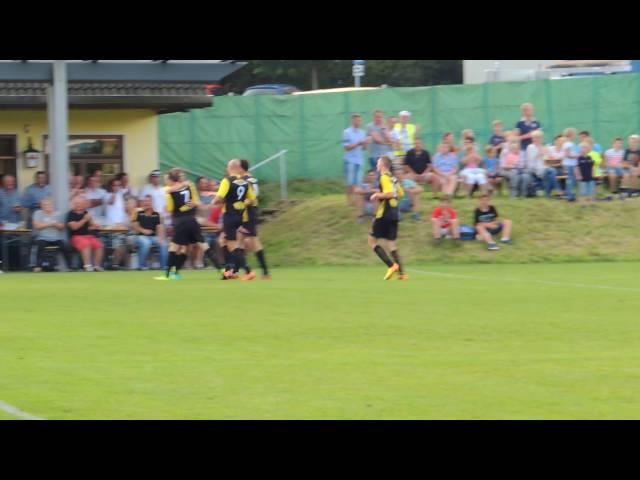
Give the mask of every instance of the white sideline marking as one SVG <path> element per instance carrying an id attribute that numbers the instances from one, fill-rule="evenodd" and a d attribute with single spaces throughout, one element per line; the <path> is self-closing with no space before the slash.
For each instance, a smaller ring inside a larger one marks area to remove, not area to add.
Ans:
<path id="1" fill-rule="evenodd" d="M 605 285 L 584 284 L 578 283 L 569 283 L 553 281 L 522 279 L 507 277 L 502 278 L 492 277 L 483 277 L 436 272 L 424 271 L 411 268 L 409 271 L 429 275 L 475 280 L 479 280 L 484 281 L 491 280 L 513 282 L 536 283 L 545 285 L 560 286 L 579 288 L 589 288 L 613 290 L 622 290 L 627 291 L 640 292 L 640 289 L 625 287 L 617 287 Z"/>
<path id="2" fill-rule="evenodd" d="M 14 416 L 28 420 L 43 420 L 45 419 L 30 414 L 0 400 L 0 409 Z"/>

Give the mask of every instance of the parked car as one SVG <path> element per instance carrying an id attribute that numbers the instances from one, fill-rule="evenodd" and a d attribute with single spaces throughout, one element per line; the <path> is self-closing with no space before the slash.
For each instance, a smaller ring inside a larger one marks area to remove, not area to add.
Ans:
<path id="1" fill-rule="evenodd" d="M 248 87 L 243 94 L 243 96 L 258 95 L 288 95 L 293 93 L 299 91 L 296 87 L 291 85 L 285 84 L 262 84 L 264 85 L 259 85 Z"/>
<path id="2" fill-rule="evenodd" d="M 220 96 L 225 94 L 225 88 L 223 85 L 217 84 L 210 84 L 208 85 L 207 86 L 207 91 L 209 96 Z"/>

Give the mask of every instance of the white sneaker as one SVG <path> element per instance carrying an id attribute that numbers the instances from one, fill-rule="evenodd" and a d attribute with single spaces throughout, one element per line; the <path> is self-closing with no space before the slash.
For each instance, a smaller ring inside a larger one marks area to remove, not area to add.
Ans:
<path id="1" fill-rule="evenodd" d="M 93 266 L 91 265 L 85 265 L 84 268 L 85 271 L 88 272 L 93 272 L 94 270 Z"/>
<path id="2" fill-rule="evenodd" d="M 98 272 L 102 272 L 105 270 L 102 267 L 98 266 L 97 266 L 93 268 L 94 271 Z"/>

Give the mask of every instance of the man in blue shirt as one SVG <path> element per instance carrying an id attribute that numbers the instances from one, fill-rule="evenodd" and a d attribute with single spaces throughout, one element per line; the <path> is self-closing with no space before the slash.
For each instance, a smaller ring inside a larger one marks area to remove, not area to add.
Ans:
<path id="1" fill-rule="evenodd" d="M 18 224 L 21 220 L 22 205 L 19 192 L 16 188 L 16 180 L 14 176 L 10 175 L 5 175 L 3 178 L 2 187 L 0 190 L 0 223 L 11 223 Z"/>
<path id="2" fill-rule="evenodd" d="M 532 142 L 531 137 L 532 132 L 541 128 L 541 124 L 533 117 L 533 105 L 530 103 L 524 103 L 521 107 L 522 117 L 515 127 L 520 131 L 521 150 L 525 151 Z"/>
<path id="3" fill-rule="evenodd" d="M 347 199 L 348 205 L 355 205 L 355 199 L 354 192 L 355 188 L 360 182 L 364 157 L 364 148 L 369 142 L 368 138 L 364 130 L 360 129 L 361 119 L 361 114 L 353 114 L 351 118 L 351 126 L 343 131 L 343 136 L 342 141 L 344 149 L 344 153 L 343 157 Z"/>
<path id="4" fill-rule="evenodd" d="M 47 183 L 47 174 L 43 171 L 38 171 L 35 175 L 33 184 L 27 187 L 23 193 L 22 204 L 24 208 L 28 209 L 27 228 L 32 228 L 32 218 L 35 211 L 39 210 L 41 201 L 45 198 L 51 197 L 52 193 L 50 187 Z"/>

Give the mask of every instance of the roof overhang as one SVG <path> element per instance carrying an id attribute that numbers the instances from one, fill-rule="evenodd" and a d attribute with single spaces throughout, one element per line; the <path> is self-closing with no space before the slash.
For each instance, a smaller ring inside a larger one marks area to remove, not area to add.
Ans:
<path id="1" fill-rule="evenodd" d="M 210 83 L 220 81 L 225 77 L 246 65 L 246 63 L 229 61 L 178 61 L 174 60 L 156 61 L 124 61 L 112 60 L 88 61 L 68 60 L 67 65 L 67 78 L 69 82 L 78 81 L 82 82 L 91 81 L 145 81 Z M 0 81 L 38 81 L 53 82 L 53 61 L 31 60 L 27 61 L 3 60 L 0 64 Z"/>

